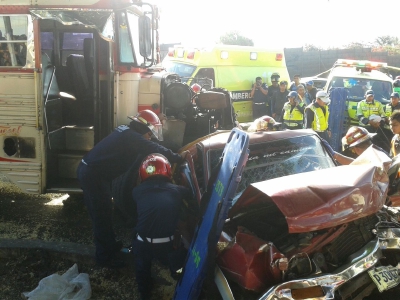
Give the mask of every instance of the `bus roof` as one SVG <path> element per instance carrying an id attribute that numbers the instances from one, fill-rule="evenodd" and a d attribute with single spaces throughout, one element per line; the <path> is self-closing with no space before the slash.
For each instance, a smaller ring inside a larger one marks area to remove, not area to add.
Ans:
<path id="1" fill-rule="evenodd" d="M 34 0 L 36 1 L 28 0 L 1 0 L 0 13 L 14 13 L 22 12 L 27 13 L 29 9 L 40 9 L 63 8 L 81 8 L 104 9 L 119 8 L 126 7 L 131 5 L 140 3 L 142 1 L 136 0 L 60 0 L 56 1 L 52 0 Z"/>

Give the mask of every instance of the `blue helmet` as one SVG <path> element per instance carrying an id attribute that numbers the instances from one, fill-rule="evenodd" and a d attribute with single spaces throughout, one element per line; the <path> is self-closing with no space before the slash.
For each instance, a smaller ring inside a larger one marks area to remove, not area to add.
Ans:
<path id="1" fill-rule="evenodd" d="M 298 93 L 295 91 L 291 91 L 287 96 L 287 98 L 297 98 L 298 97 Z"/>

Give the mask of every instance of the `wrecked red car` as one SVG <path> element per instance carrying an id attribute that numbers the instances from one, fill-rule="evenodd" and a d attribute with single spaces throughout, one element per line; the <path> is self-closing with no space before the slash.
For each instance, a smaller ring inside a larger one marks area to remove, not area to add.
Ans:
<path id="1" fill-rule="evenodd" d="M 371 148 L 350 166 L 337 166 L 324 149 L 318 136 L 310 130 L 250 133 L 250 154 L 239 185 L 217 246 L 218 252 L 216 261 L 225 278 L 251 292 L 255 299 L 352 299 L 357 296 L 361 299 L 375 290 L 386 291 L 400 283 L 397 266 L 400 232 L 396 213 L 385 206 L 389 184 L 388 172 L 391 160 L 381 152 Z M 217 133 L 195 142 L 185 148 L 192 153 L 194 160 L 183 167 L 181 173 L 200 200 L 207 187 L 213 167 L 217 165 L 224 145 L 224 133 Z M 223 298 L 234 299 L 233 293 L 227 284 L 216 283 Z"/>

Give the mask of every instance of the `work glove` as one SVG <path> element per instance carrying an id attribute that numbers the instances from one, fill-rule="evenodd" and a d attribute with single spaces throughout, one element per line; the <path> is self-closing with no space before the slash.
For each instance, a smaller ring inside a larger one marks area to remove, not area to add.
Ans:
<path id="1" fill-rule="evenodd" d="M 336 153 L 331 146 L 325 139 L 321 139 L 322 144 L 326 147 L 325 148 L 329 154 L 333 157 Z"/>

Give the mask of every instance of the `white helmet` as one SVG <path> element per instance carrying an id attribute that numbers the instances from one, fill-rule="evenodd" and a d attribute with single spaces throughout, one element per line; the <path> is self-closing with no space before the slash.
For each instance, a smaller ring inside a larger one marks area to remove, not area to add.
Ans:
<path id="1" fill-rule="evenodd" d="M 317 100 L 318 98 L 322 101 L 327 105 L 329 105 L 331 101 L 331 99 L 330 99 L 328 94 L 324 91 L 318 91 L 316 95 Z"/>

